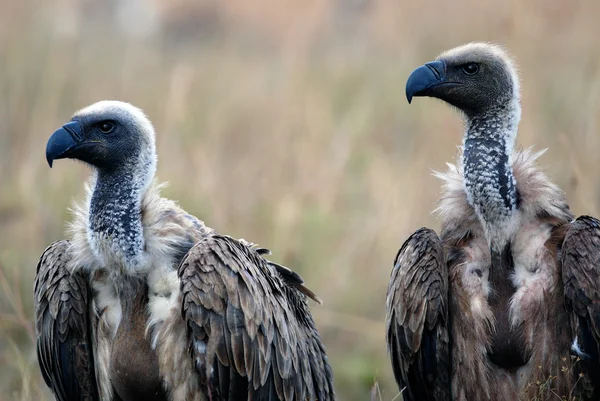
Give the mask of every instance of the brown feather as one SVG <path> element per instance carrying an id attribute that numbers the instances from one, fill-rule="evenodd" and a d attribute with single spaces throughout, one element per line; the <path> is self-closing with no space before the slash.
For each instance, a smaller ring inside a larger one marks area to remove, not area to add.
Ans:
<path id="1" fill-rule="evenodd" d="M 94 369 L 94 360 L 89 307 L 89 290 L 85 275 L 81 272 L 70 273 L 67 266 L 70 259 L 70 245 L 68 241 L 58 241 L 49 246 L 42 255 L 38 264 L 34 287 L 38 360 L 46 383 L 51 388 L 58 400 L 83 400 L 90 401 L 99 400 Z"/>
<path id="2" fill-rule="evenodd" d="M 386 319 L 388 347 L 395 376 L 401 391 L 405 386 L 404 398 L 410 400 L 449 400 L 450 389 L 449 378 L 449 345 L 447 328 L 448 314 L 447 304 L 448 290 L 448 274 L 441 240 L 433 231 L 423 228 L 414 233 L 403 245 L 396 258 L 388 290 L 386 305 L 387 313 Z"/>
<path id="3" fill-rule="evenodd" d="M 183 314 L 185 320 L 201 327 L 212 322 L 205 354 L 199 354 L 194 351 L 203 347 L 197 342 L 206 341 L 189 333 L 194 359 L 201 361 L 197 368 L 207 372 L 209 382 L 211 369 L 218 371 L 223 358 L 216 358 L 214 342 L 222 343 L 232 357 L 235 374 L 229 378 L 229 385 L 214 387 L 234 389 L 240 386 L 248 390 L 248 400 L 273 391 L 285 400 L 290 400 L 299 395 L 308 400 L 328 400 L 334 398 L 331 371 L 328 365 L 322 344 L 310 316 L 304 295 L 284 277 L 297 277 L 292 274 L 283 275 L 248 244 L 226 236 L 212 235 L 199 242 L 188 253 L 178 269 L 181 283 Z M 317 387 L 312 380 L 312 376 L 322 378 L 322 387 Z M 214 298 L 220 298 L 218 305 L 223 305 L 224 310 L 215 307 Z M 219 341 L 218 337 L 229 334 L 227 341 Z M 223 330 L 216 329 L 215 325 L 224 324 Z M 308 364 L 312 360 L 320 363 Z M 221 394 L 226 400 L 227 394 Z"/>
<path id="4" fill-rule="evenodd" d="M 573 369 L 577 379 L 573 394 L 583 398 L 593 400 L 600 399 L 600 256 L 600 221 L 592 217 L 582 216 L 569 226 L 562 245 L 562 273 L 566 310 L 570 313 L 571 329 L 576 334 L 578 341 L 579 363 Z"/>

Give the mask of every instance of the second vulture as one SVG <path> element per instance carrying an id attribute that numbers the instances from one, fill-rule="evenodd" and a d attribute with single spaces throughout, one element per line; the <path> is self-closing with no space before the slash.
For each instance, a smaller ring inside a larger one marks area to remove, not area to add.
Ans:
<path id="1" fill-rule="evenodd" d="M 263 257 L 268 251 L 247 242 L 218 234 L 159 193 L 160 187 L 153 182 L 156 168 L 155 133 L 150 121 L 140 110 L 127 103 L 103 100 L 77 112 L 68 123 L 54 133 L 47 143 L 46 157 L 51 167 L 54 160 L 64 158 L 78 159 L 92 166 L 94 172 L 84 204 L 76 209 L 68 238 L 54 243 L 45 250 L 38 265 L 34 288 L 38 360 L 45 380 L 58 400 L 150 401 L 235 400 L 334 400 L 332 373 L 326 354 L 308 307 L 307 297 L 318 300 L 296 273 Z"/>
<path id="2" fill-rule="evenodd" d="M 600 221 L 587 215 L 574 219 L 563 193 L 535 164 L 541 153 L 513 150 L 521 113 L 518 75 L 511 60 L 500 47 L 483 43 L 473 43 L 450 50 L 415 70 L 408 79 L 406 93 L 409 103 L 415 96 L 427 96 L 441 99 L 462 111 L 466 127 L 458 166 L 450 165 L 449 172 L 437 175 L 443 180 L 443 189 L 437 213 L 441 221 L 441 235 L 425 227 L 417 231 L 403 244 L 396 258 L 387 295 L 387 341 L 395 377 L 406 401 L 445 400 L 504 400 L 557 399 L 600 400 Z"/>

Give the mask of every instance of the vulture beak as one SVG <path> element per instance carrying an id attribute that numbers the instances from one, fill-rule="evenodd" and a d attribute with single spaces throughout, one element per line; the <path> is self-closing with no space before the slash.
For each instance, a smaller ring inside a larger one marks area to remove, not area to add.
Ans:
<path id="1" fill-rule="evenodd" d="M 446 66 L 444 61 L 438 60 L 426 64 L 415 69 L 409 77 L 406 86 L 406 94 L 409 105 L 410 104 L 414 96 L 427 96 L 427 91 L 428 89 L 438 85 L 444 83 L 446 76 Z"/>
<path id="2" fill-rule="evenodd" d="M 80 123 L 76 121 L 72 121 L 55 131 L 48 141 L 46 151 L 46 158 L 51 168 L 54 160 L 70 157 L 71 151 L 81 143 L 82 139 L 82 127 Z"/>

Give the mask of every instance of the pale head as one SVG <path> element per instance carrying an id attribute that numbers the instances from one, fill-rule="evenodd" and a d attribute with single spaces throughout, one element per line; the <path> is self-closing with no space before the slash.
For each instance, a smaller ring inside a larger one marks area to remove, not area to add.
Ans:
<path id="1" fill-rule="evenodd" d="M 144 166 L 145 173 L 154 174 L 156 162 L 155 133 L 150 121 L 141 110 L 128 103 L 117 101 L 100 101 L 82 109 L 75 113 L 69 122 L 55 132 L 48 141 L 46 154 L 48 162 L 51 167 L 54 160 L 64 158 L 71 158 L 80 160 L 91 165 L 99 170 L 111 171 L 136 165 Z"/>
<path id="2" fill-rule="evenodd" d="M 492 109 L 518 108 L 520 99 L 518 75 L 513 61 L 503 49 L 497 45 L 485 43 L 469 43 L 444 52 L 434 60 L 418 68 L 412 73 L 407 82 L 406 93 L 409 103 L 413 97 L 422 96 L 436 97 L 460 109 L 468 116 L 478 115 Z"/>

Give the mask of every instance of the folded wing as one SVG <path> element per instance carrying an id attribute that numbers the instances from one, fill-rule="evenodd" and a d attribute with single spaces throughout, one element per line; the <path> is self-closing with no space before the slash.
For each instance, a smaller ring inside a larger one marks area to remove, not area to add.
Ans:
<path id="1" fill-rule="evenodd" d="M 261 250 L 227 236 L 211 235 L 198 243 L 189 251 L 179 267 L 182 295 L 182 314 L 188 329 L 188 337 L 194 364 L 203 388 L 212 399 L 229 400 L 334 400 L 332 373 L 321 341 L 309 311 L 301 280 L 295 273 L 269 262 L 260 255 Z"/>
<path id="2" fill-rule="evenodd" d="M 571 324 L 574 334 L 572 349 L 581 360 L 574 367 L 576 372 L 582 373 L 575 392 L 589 399 L 600 399 L 600 264 L 600 220 L 589 216 L 582 216 L 572 223 L 566 234 L 562 247 L 562 273 L 564 285 L 565 301 L 565 306 L 572 316 Z"/>
<path id="3" fill-rule="evenodd" d="M 54 243 L 48 247 L 42 255 L 37 267 L 37 272 L 34 285 L 35 319 L 37 339 L 37 351 L 39 364 L 45 381 L 59 401 L 73 401 L 77 400 L 94 401 L 99 400 L 94 370 L 94 362 L 92 346 L 91 324 L 89 310 L 89 290 L 87 280 L 83 273 L 78 272 L 71 274 L 67 269 L 69 242 L 62 240 Z"/>
<path id="4" fill-rule="evenodd" d="M 435 232 L 426 228 L 422 228 L 417 231 L 404 243 L 395 260 L 387 295 L 386 310 L 387 343 L 395 377 L 405 401 L 450 400 L 450 376 L 448 324 L 448 273 L 445 261 L 442 242 Z"/>

